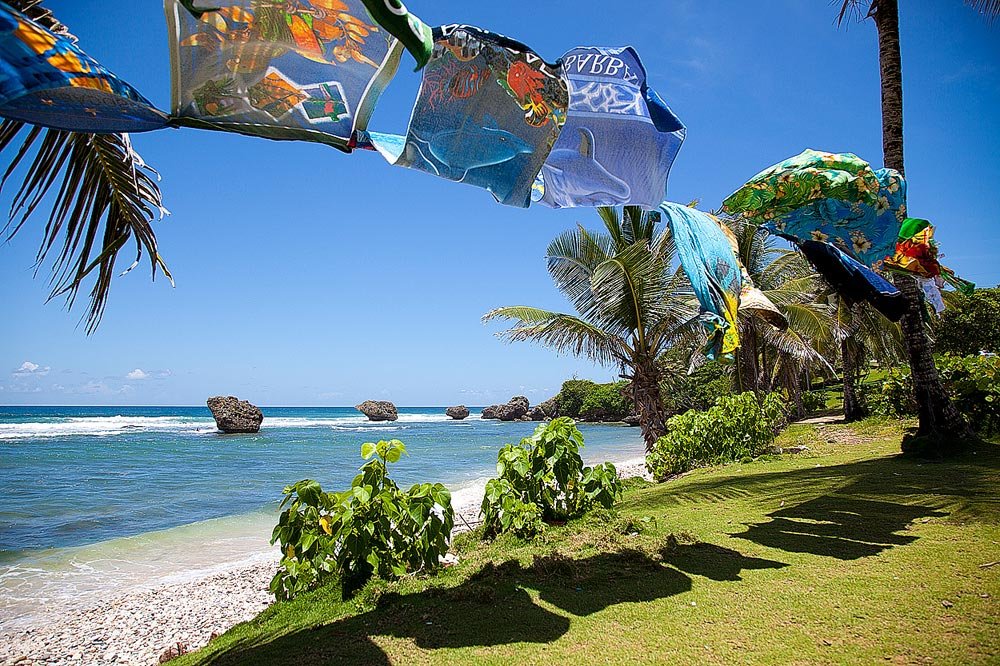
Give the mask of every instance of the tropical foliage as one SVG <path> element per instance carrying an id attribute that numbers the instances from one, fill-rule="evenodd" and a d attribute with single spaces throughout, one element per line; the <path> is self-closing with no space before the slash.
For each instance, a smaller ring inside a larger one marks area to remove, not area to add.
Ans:
<path id="1" fill-rule="evenodd" d="M 637 410 L 647 448 L 665 433 L 665 414 L 660 392 L 660 373 L 657 358 L 696 324 L 697 310 L 689 284 L 675 262 L 676 253 L 671 234 L 664 228 L 656 229 L 660 214 L 626 206 L 624 210 L 602 207 L 598 210 L 605 232 L 593 232 L 581 226 L 557 237 L 547 249 L 548 269 L 556 285 L 577 310 L 576 316 L 527 306 L 502 307 L 486 314 L 483 320 L 512 319 L 516 325 L 500 335 L 510 341 L 535 341 L 559 351 L 584 356 L 603 365 L 620 367 L 624 378 L 631 381 L 632 400 Z"/>
<path id="2" fill-rule="evenodd" d="M 318 482 L 307 479 L 285 488 L 280 519 L 272 534 L 271 543 L 280 542 L 283 559 L 269 587 L 278 600 L 288 599 L 315 587 L 331 576 L 339 577 L 346 598 L 374 575 L 389 581 L 412 571 L 434 569 L 448 550 L 454 518 L 450 492 L 440 484 L 418 484 L 403 492 L 390 477 L 387 468 L 407 452 L 399 439 L 361 445 L 361 456 L 368 461 L 345 492 L 324 492 Z"/>
<path id="3" fill-rule="evenodd" d="M 131 243 L 137 255 L 129 270 L 140 262 L 145 252 L 154 275 L 161 269 L 169 280 L 169 273 L 159 253 L 151 223 L 165 214 L 154 173 L 133 149 L 128 134 L 83 134 L 43 128 L 5 119 L 0 125 L 0 152 L 9 152 L 9 160 L 0 182 L 1 190 L 22 164 L 24 176 L 13 197 L 8 221 L 2 232 L 7 241 L 17 235 L 36 214 L 41 204 L 51 205 L 36 258 L 39 267 L 51 259 L 50 298 L 65 297 L 70 308 L 84 284 L 93 275 L 86 318 L 88 332 L 95 330 L 105 311 L 119 253 Z M 9 4 L 57 34 L 72 36 L 38 0 L 12 0 Z"/>
<path id="4" fill-rule="evenodd" d="M 715 406 L 705 411 L 692 410 L 668 420 L 668 434 L 658 440 L 653 450 L 646 458 L 647 469 L 658 480 L 663 480 L 672 475 L 682 473 L 695 467 L 749 459 L 759 456 L 771 445 L 784 422 L 784 402 L 779 395 L 772 393 L 759 398 L 753 392 L 745 392 L 737 395 L 720 398 Z"/>
<path id="5" fill-rule="evenodd" d="M 539 425 L 532 436 L 524 439 L 518 445 L 509 444 L 499 451 L 497 466 L 498 477 L 487 482 L 482 509 L 485 537 L 492 537 L 505 532 L 511 532 L 521 537 L 530 537 L 544 530 L 546 522 L 561 521 L 581 516 L 593 506 L 611 507 L 621 496 L 623 488 L 614 466 L 608 462 L 592 467 L 585 467 L 579 452 L 584 444 L 583 437 L 573 420 L 567 417 L 559 417 L 546 424 Z"/>
<path id="6" fill-rule="evenodd" d="M 967 295 L 956 292 L 949 295 L 946 309 L 941 315 L 934 325 L 935 347 L 938 352 L 962 355 L 977 354 L 981 352 L 1000 353 L 1000 288 L 995 287 L 988 289 L 977 289 L 974 293 Z"/>

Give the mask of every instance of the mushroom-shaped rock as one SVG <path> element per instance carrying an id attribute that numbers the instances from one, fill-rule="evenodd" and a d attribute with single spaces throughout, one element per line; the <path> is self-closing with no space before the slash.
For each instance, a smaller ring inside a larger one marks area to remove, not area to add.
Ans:
<path id="1" fill-rule="evenodd" d="M 522 396 L 516 396 L 510 400 L 507 404 L 498 406 L 496 410 L 496 418 L 502 421 L 513 421 L 520 420 L 528 414 L 529 404 L 528 399 Z"/>
<path id="2" fill-rule="evenodd" d="M 481 419 L 498 419 L 497 411 L 502 405 L 492 405 L 483 409 L 481 415 Z"/>
<path id="3" fill-rule="evenodd" d="M 215 396 L 209 398 L 206 402 L 216 422 L 218 429 L 226 433 L 258 433 L 263 419 L 263 414 L 259 408 L 247 401 L 242 401 L 233 396 Z"/>
<path id="4" fill-rule="evenodd" d="M 469 409 L 463 405 L 459 405 L 446 408 L 446 415 L 455 420 L 461 420 L 467 418 L 470 413 Z"/>
<path id="5" fill-rule="evenodd" d="M 365 414 L 370 421 L 394 421 L 398 419 L 397 409 L 393 403 L 388 401 L 379 401 L 367 400 L 356 406 L 356 409 Z"/>

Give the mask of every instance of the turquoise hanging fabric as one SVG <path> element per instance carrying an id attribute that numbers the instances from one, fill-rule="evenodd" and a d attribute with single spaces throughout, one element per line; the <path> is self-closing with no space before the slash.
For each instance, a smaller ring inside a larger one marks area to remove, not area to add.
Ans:
<path id="1" fill-rule="evenodd" d="M 62 130 L 91 133 L 143 132 L 163 128 L 167 123 L 168 117 L 130 85 L 113 74 L 83 51 L 67 37 L 54 34 L 4 3 L 0 2 L 0 116 L 14 120 Z"/>
<path id="2" fill-rule="evenodd" d="M 666 198 L 666 185 L 669 172 L 686 135 L 685 127 L 658 95 L 647 86 L 645 69 L 633 48 L 578 47 L 567 52 L 561 59 L 563 75 L 569 85 L 569 105 L 563 130 L 542 169 L 533 199 L 553 208 L 634 205 L 653 210 Z"/>
<path id="3" fill-rule="evenodd" d="M 432 56 L 424 70 L 420 90 L 410 121 L 404 150 L 396 164 L 489 190 L 500 203 L 527 208 L 530 202 L 532 185 L 558 136 L 566 115 L 568 92 L 558 67 L 547 63 L 526 46 L 502 36 L 472 26 L 450 25 L 435 30 L 435 44 Z"/>
<path id="4" fill-rule="evenodd" d="M 689 278 L 702 310 L 701 318 L 709 336 L 705 352 L 709 360 L 730 354 L 739 346 L 737 316 L 742 288 L 742 270 L 730 243 L 717 218 L 692 208 L 665 201 L 659 207 L 673 235 L 682 267 Z"/>
<path id="5" fill-rule="evenodd" d="M 232 0 L 211 12 L 201 9 L 192 14 L 180 0 L 165 0 L 170 31 L 173 80 L 173 110 L 176 124 L 277 139 L 321 142 L 350 152 L 355 131 L 365 130 L 377 100 L 396 71 L 402 50 L 401 43 L 372 22 L 362 0 L 290 0 L 282 3 L 263 0 Z"/>

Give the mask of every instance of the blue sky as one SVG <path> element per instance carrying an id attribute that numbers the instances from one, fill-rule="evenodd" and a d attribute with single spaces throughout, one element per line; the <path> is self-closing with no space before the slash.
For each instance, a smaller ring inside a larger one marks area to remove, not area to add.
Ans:
<path id="1" fill-rule="evenodd" d="M 494 204 L 489 193 L 387 165 L 375 154 L 344 155 L 328 147 L 185 129 L 134 136 L 136 148 L 160 171 L 168 218 L 156 225 L 162 252 L 176 278 L 176 288 L 137 269 L 114 285 L 110 307 L 97 334 L 85 336 L 77 311 L 67 313 L 58 302 L 46 304 L 46 272 L 32 279 L 33 261 L 43 219 L 37 219 L 12 242 L 0 247 L 0 404 L 201 404 L 212 393 L 234 393 L 263 405 L 350 405 L 367 398 L 388 398 L 401 405 L 487 404 L 523 392 L 535 403 L 549 396 L 571 375 L 607 380 L 616 372 L 530 345 L 501 343 L 479 317 L 497 305 L 528 304 L 555 309 L 568 308 L 548 279 L 543 254 L 550 239 L 578 222 L 594 227 L 596 215 L 585 210 L 512 209 Z M 651 83 L 690 129 L 670 180 L 670 199 L 711 208 L 758 170 L 805 148 L 853 152 L 881 166 L 880 113 L 875 30 L 870 23 L 836 29 L 834 7 L 821 0 L 776 0 L 760 3 L 698 1 L 609 3 L 575 0 L 472 3 L 410 0 L 409 7 L 431 24 L 463 22 L 511 35 L 551 60 L 575 45 L 634 45 L 645 62 Z M 958 1 L 909 0 L 901 15 L 909 211 L 936 223 L 948 266 L 983 286 L 1000 282 L 1000 135 L 995 122 L 1000 101 L 1000 27 L 991 28 Z M 170 104 L 168 48 L 162 8 L 156 0 L 49 0 L 46 4 L 79 36 L 82 47 L 166 110 Z M 372 129 L 403 133 L 419 81 L 406 59 L 371 122 Z"/>

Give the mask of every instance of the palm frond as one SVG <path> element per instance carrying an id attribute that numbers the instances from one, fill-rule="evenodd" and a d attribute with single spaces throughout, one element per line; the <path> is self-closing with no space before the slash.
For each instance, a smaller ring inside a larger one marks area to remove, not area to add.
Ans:
<path id="1" fill-rule="evenodd" d="M 590 299 L 590 283 L 594 270 L 614 253 L 614 241 L 605 234 L 594 234 L 579 225 L 577 228 L 563 233 L 551 242 L 546 251 L 546 255 L 549 272 L 558 289 L 579 309 L 587 307 Z"/>
<path id="2" fill-rule="evenodd" d="M 484 323 L 499 319 L 512 319 L 518 322 L 511 328 L 501 332 L 497 336 L 510 342 L 533 341 L 552 348 L 561 353 L 568 353 L 578 356 L 584 356 L 600 364 L 607 366 L 624 363 L 633 351 L 618 338 L 576 316 L 524 306 L 509 306 L 495 309 L 483 316 Z"/>
<path id="3" fill-rule="evenodd" d="M 2 231 L 8 240 L 20 231 L 53 189 L 53 185 L 61 178 L 61 182 L 55 191 L 40 247 L 36 256 L 36 268 L 44 263 L 61 238 L 62 244 L 53 261 L 50 299 L 64 294 L 71 308 L 84 281 L 96 271 L 96 278 L 90 292 L 90 301 L 85 320 L 88 334 L 96 329 L 105 311 L 118 254 L 131 239 L 136 251 L 135 267 L 146 251 L 154 278 L 158 268 L 170 279 L 170 275 L 159 254 L 151 222 L 166 214 L 159 189 L 149 169 L 132 147 L 128 135 L 91 135 L 29 126 L 0 180 L 0 191 L 20 164 L 28 164 L 24 179 L 12 200 L 9 221 Z M 0 126 L 0 153 L 12 147 L 25 128 L 23 123 L 5 119 Z"/>
<path id="4" fill-rule="evenodd" d="M 965 4 L 984 16 L 987 22 L 991 25 L 1000 15 L 1000 0 L 965 0 Z"/>

